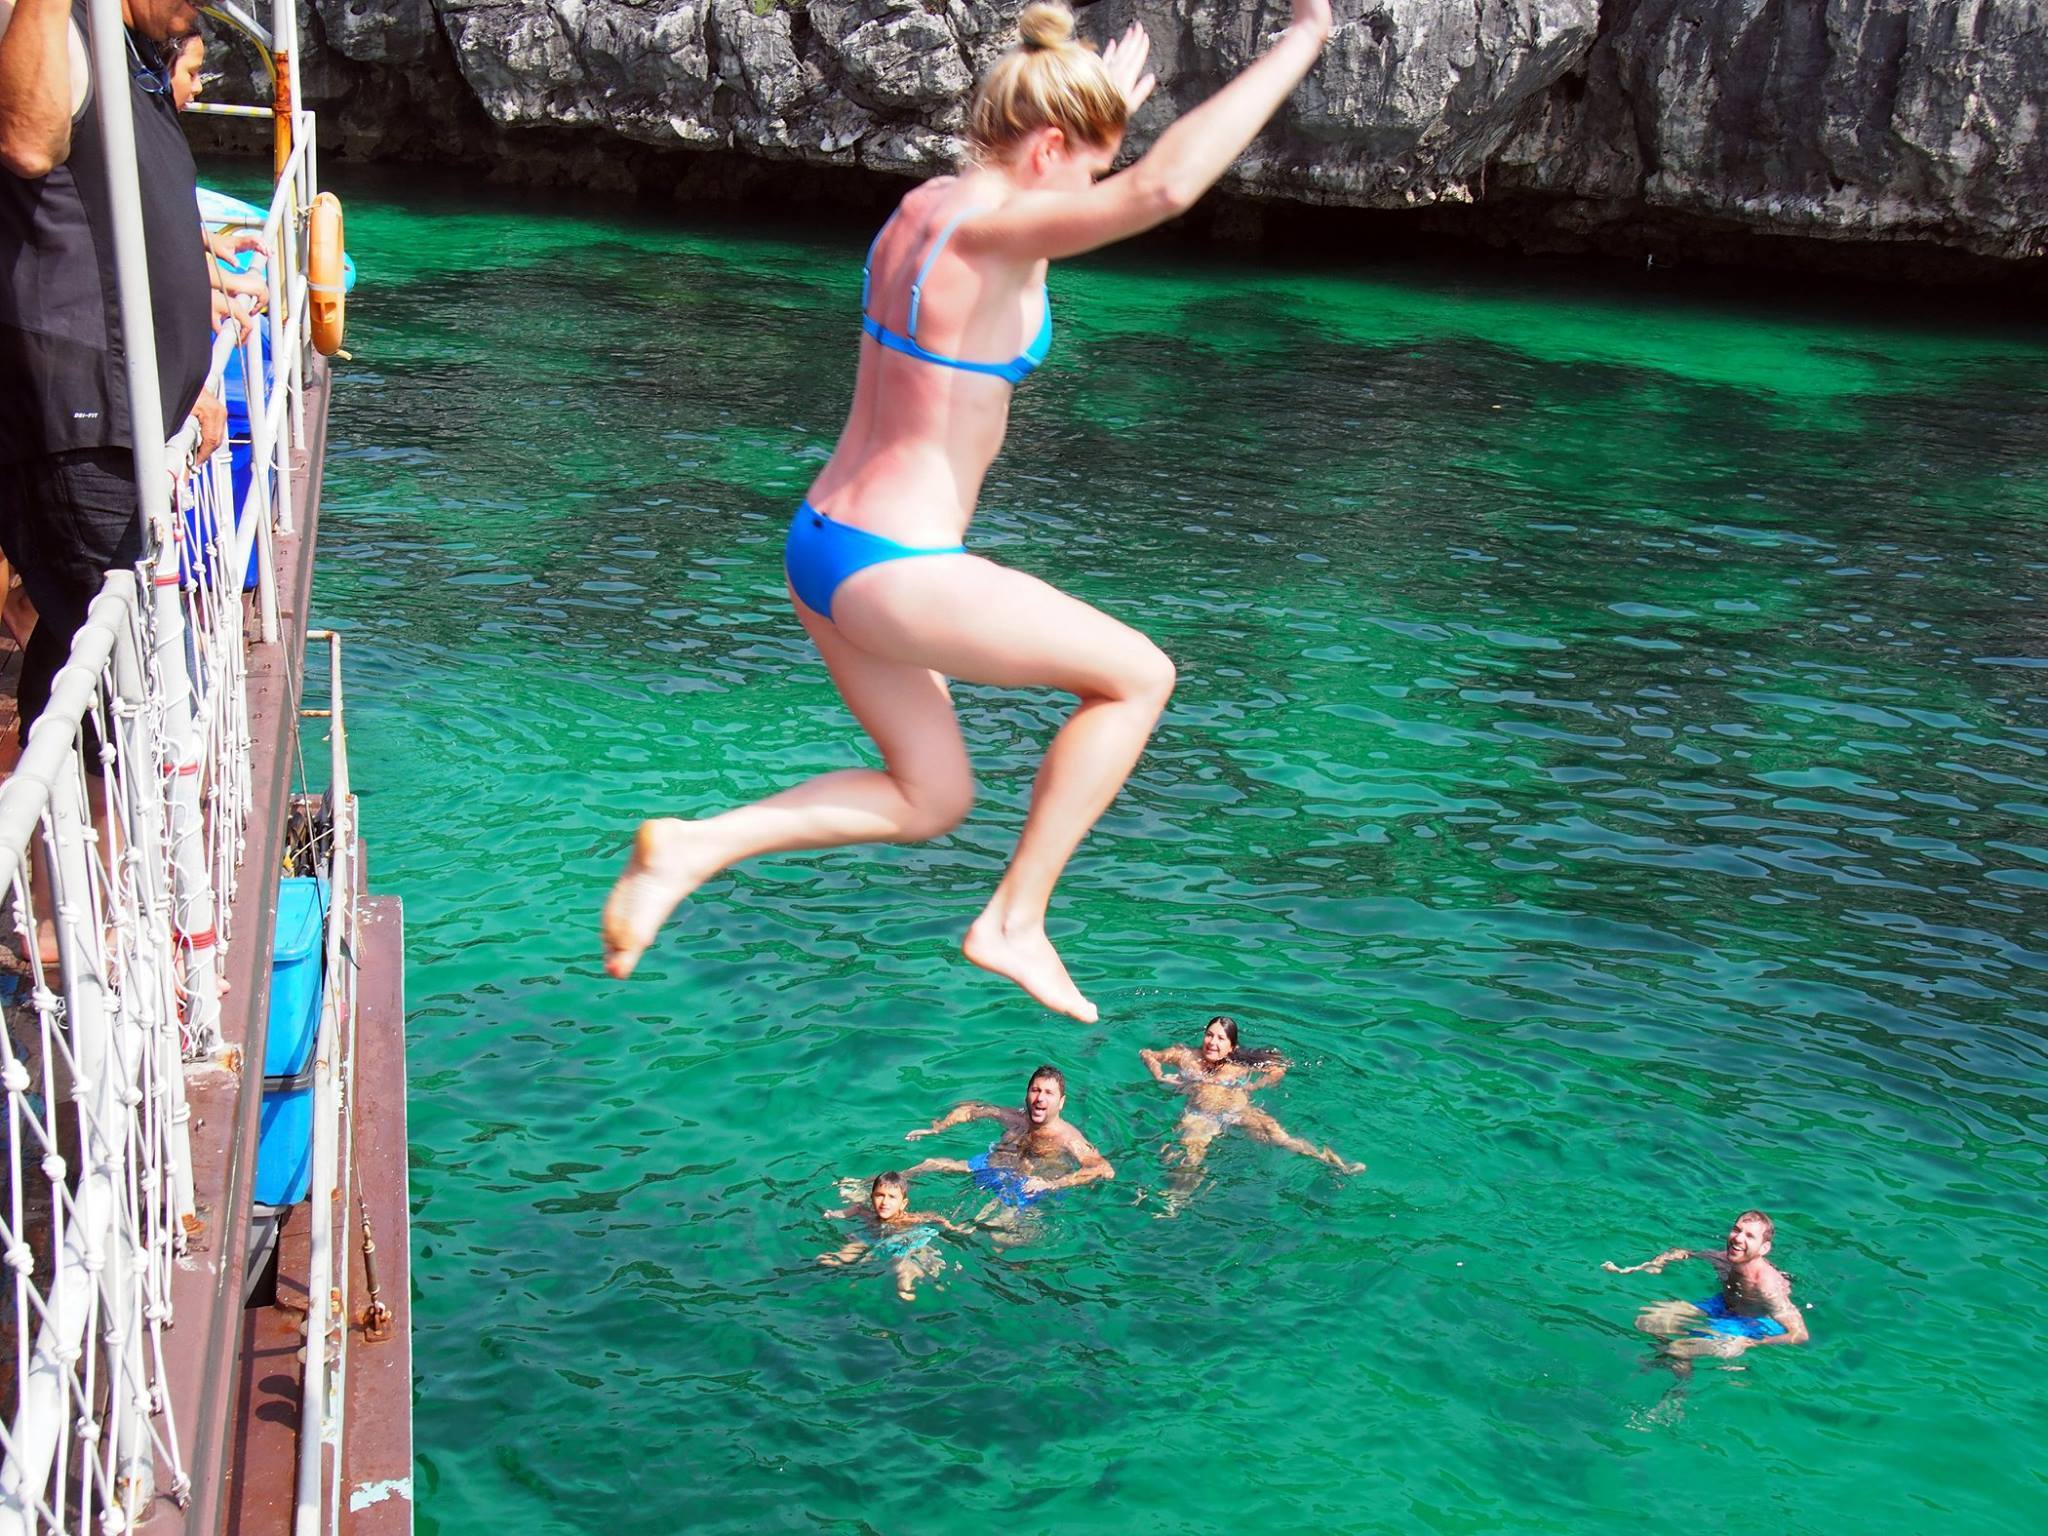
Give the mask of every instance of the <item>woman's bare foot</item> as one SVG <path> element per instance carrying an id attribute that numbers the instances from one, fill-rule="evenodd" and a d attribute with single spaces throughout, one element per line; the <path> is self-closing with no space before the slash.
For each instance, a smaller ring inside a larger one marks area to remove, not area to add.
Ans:
<path id="1" fill-rule="evenodd" d="M 1349 1176 L 1365 1172 L 1367 1165 L 1362 1162 L 1352 1162 L 1344 1159 L 1330 1148 L 1325 1147 L 1320 1154 L 1321 1159 L 1334 1169 Z"/>
<path id="2" fill-rule="evenodd" d="M 601 922 L 607 973 L 618 979 L 628 977 L 674 907 L 722 866 L 705 852 L 691 833 L 697 824 L 672 817 L 644 821 L 637 831 L 632 858 L 610 892 Z"/>
<path id="3" fill-rule="evenodd" d="M 986 910 L 971 926 L 961 947 L 965 957 L 977 966 L 1011 980 L 1047 1008 L 1089 1025 L 1098 1021 L 1100 1011 L 1078 991 L 1039 923 L 1026 928 L 1010 928 Z"/>

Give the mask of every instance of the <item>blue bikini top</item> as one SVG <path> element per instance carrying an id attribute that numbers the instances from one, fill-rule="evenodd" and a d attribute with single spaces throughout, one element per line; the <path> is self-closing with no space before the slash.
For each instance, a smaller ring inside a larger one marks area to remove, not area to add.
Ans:
<path id="1" fill-rule="evenodd" d="M 947 224 L 920 267 L 910 291 L 907 334 L 896 333 L 867 314 L 873 253 L 894 219 L 894 214 L 875 238 L 863 267 L 862 322 L 864 332 L 884 347 L 928 363 L 1004 379 L 1015 386 L 1041 365 L 1049 352 L 1053 329 L 1049 293 L 1045 297 L 1044 319 L 1036 336 L 1017 357 L 1005 362 L 979 362 L 946 356 L 923 348 L 916 340 L 922 284 L 955 228 L 968 217 L 989 209 L 971 208 L 959 213 Z"/>

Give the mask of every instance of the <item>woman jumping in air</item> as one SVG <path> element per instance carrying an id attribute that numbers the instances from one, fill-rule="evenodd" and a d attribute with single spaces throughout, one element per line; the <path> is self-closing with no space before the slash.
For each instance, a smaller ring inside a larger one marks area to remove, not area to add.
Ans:
<path id="1" fill-rule="evenodd" d="M 1293 0 L 1292 21 L 1271 48 L 1203 105 L 1176 121 L 1135 165 L 1108 175 L 1130 114 L 1152 91 L 1146 34 L 1136 24 L 1099 56 L 1078 42 L 1065 5 L 1031 4 L 1019 20 L 1020 41 L 993 66 L 970 102 L 968 164 L 907 194 L 870 249 L 864 292 L 859 364 L 850 416 L 834 451 L 790 525 L 784 564 L 797 611 L 848 706 L 879 748 L 884 768 L 829 772 L 747 806 L 699 820 L 647 820 L 603 913 L 607 970 L 627 977 L 675 905 L 711 875 L 754 855 L 864 843 L 928 840 L 958 825 L 974 800 L 975 781 L 949 695 L 948 681 L 1069 691 L 1080 702 L 1047 750 L 1010 868 L 963 940 L 967 959 L 1015 982 L 1048 1008 L 1092 1024 L 1099 1012 L 1074 984 L 1044 931 L 1049 897 L 1068 859 L 1130 774 L 1174 686 L 1173 663 L 1142 634 L 1038 579 L 969 553 L 963 543 L 985 474 L 1003 443 L 1012 389 L 1042 362 L 1052 341 L 1046 266 L 1149 230 L 1186 210 L 1232 163 L 1315 63 L 1331 30 L 1329 0 Z"/>

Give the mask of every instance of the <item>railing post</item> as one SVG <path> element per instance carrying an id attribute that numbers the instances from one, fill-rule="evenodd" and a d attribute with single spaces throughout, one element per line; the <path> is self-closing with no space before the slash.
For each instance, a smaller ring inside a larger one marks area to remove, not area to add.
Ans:
<path id="1" fill-rule="evenodd" d="M 160 764 L 165 760 L 153 729 L 139 638 L 140 619 L 133 572 L 118 572 L 109 578 L 110 590 L 126 590 L 130 609 L 115 636 L 113 667 L 116 717 L 121 729 L 121 757 L 127 766 L 138 823 L 130 856 L 144 918 L 139 944 L 149 953 L 157 953 L 173 927 L 174 905 L 160 881 L 152 877 L 157 867 L 150 854 L 164 846 Z M 148 1031 L 155 1048 L 154 1077 L 167 1102 L 170 1212 L 174 1245 L 181 1251 L 197 1220 L 189 1131 L 189 1108 L 185 1096 L 177 1020 L 173 1011 L 152 1016 Z M 160 969 L 144 965 L 145 972 L 168 977 L 175 973 L 174 957 L 164 953 Z M 159 1009 L 167 1001 L 162 986 L 148 993 Z"/>

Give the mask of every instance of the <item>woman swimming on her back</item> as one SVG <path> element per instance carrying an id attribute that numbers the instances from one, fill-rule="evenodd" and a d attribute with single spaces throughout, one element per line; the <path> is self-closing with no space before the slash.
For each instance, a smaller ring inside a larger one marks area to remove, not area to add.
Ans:
<path id="1" fill-rule="evenodd" d="M 964 819 L 976 792 L 947 681 L 1069 691 L 1080 703 L 1047 750 L 1011 866 L 963 941 L 966 958 L 1014 981 L 1048 1008 L 1093 1023 L 1099 1011 L 1074 985 L 1043 927 L 1051 891 L 1070 856 L 1130 774 L 1174 686 L 1172 662 L 1142 634 L 1042 581 L 967 552 L 962 539 L 1005 431 L 1012 388 L 1044 359 L 1052 335 L 1046 265 L 1139 234 L 1185 211 L 1234 161 L 1313 65 L 1330 33 L 1329 0 L 1293 0 L 1293 20 L 1271 48 L 1209 100 L 1171 125 L 1135 165 L 1109 175 L 1129 115 L 1151 92 L 1146 34 L 1136 24 L 1100 57 L 1078 42 L 1065 5 L 1031 4 L 1019 20 L 1020 41 L 993 66 L 970 103 L 968 164 L 907 194 L 869 250 L 858 370 L 848 424 L 790 528 L 784 564 L 798 613 L 852 713 L 879 747 L 884 767 L 831 772 L 739 809 L 697 820 L 647 820 L 602 917 L 607 971 L 628 976 L 674 906 L 713 874 L 756 854 L 938 837 Z"/>
<path id="2" fill-rule="evenodd" d="M 1200 1048 L 1175 1044 L 1162 1051 L 1141 1050 L 1139 1056 L 1156 1080 L 1181 1090 L 1187 1101 L 1177 1130 L 1182 1142 L 1180 1160 L 1172 1181 L 1178 1195 L 1192 1190 L 1212 1140 L 1234 1125 L 1253 1138 L 1323 1162 L 1348 1175 L 1365 1171 L 1365 1164 L 1346 1161 L 1327 1146 L 1321 1148 L 1286 1131 L 1269 1113 L 1250 1104 L 1250 1092 L 1275 1085 L 1287 1071 L 1287 1060 L 1276 1050 L 1238 1048 L 1239 1031 L 1235 1020 L 1221 1015 L 1209 1019 Z"/>

